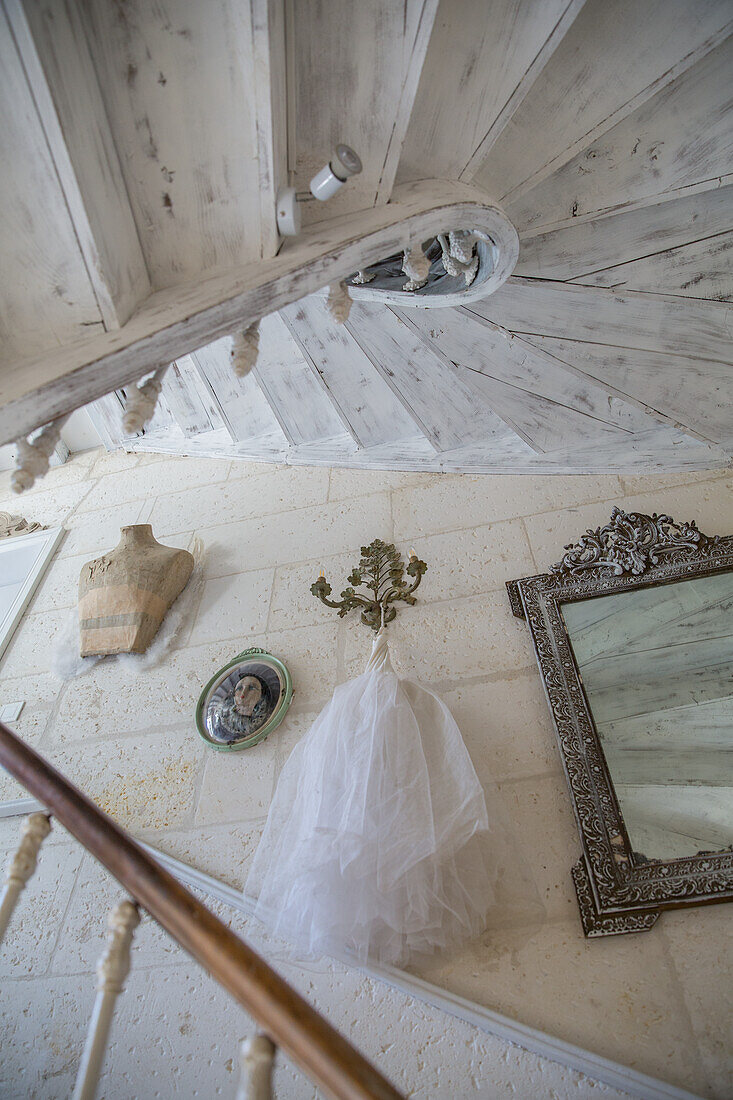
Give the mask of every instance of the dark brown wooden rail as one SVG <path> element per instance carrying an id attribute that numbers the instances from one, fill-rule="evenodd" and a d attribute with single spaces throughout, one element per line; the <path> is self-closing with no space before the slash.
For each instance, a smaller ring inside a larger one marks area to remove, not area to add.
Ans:
<path id="1" fill-rule="evenodd" d="M 45 760 L 0 721 L 0 762 L 85 848 L 101 862 L 147 912 L 236 999 L 277 1046 L 281 1047 L 327 1095 L 342 1100 L 399 1100 L 401 1094 L 259 956 L 165 870 L 121 828 Z"/>

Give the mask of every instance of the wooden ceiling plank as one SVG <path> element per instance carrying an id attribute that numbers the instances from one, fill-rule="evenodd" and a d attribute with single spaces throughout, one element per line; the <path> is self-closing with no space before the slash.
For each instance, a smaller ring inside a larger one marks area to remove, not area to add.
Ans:
<path id="1" fill-rule="evenodd" d="M 400 182 L 429 176 L 458 179 L 476 151 L 487 139 L 495 122 L 514 95 L 520 97 L 523 78 L 567 12 L 581 5 L 573 0 L 545 0 L 540 5 L 533 0 L 495 0 L 490 5 L 481 0 L 441 0 L 403 147 L 397 177 Z"/>
<path id="2" fill-rule="evenodd" d="M 313 0 L 296 0 L 291 6 L 292 36 L 295 42 L 295 120 L 289 119 L 287 125 L 295 131 L 297 157 L 294 184 L 299 192 L 307 192 L 312 176 L 331 160 L 334 147 L 340 141 L 352 146 L 363 161 L 363 170 L 326 203 L 312 200 L 301 205 L 304 226 L 373 206 L 381 190 L 381 202 L 391 189 L 394 162 L 402 144 L 395 123 L 402 129 L 406 125 L 430 25 L 432 0 L 408 0 L 408 6 L 389 0 L 371 0 L 367 3 L 349 3 L 347 16 L 343 5 Z M 425 4 L 425 22 L 421 29 L 414 19 L 415 11 Z M 413 64 L 403 68 L 408 41 Z"/>
<path id="3" fill-rule="evenodd" d="M 279 315 L 291 336 L 299 352 L 302 359 L 310 370 L 314 378 L 331 405 L 334 412 L 340 421 L 345 432 L 357 448 L 363 448 L 364 444 L 354 423 L 354 417 L 350 417 L 342 402 L 344 398 L 342 394 L 332 391 L 324 374 L 318 368 L 307 347 L 300 338 L 300 326 L 293 321 L 286 310 L 281 310 Z"/>
<path id="4" fill-rule="evenodd" d="M 504 131 L 509 124 L 569 31 L 587 0 L 571 0 L 563 12 L 539 51 L 533 59 L 510 96 L 493 121 L 460 175 L 459 178 L 470 182 L 474 179 Z"/>
<path id="5" fill-rule="evenodd" d="M 420 77 L 425 61 L 438 7 L 439 0 L 405 0 L 405 30 L 403 56 L 403 83 L 392 130 L 390 135 L 375 199 L 377 204 L 389 201 L 395 182 L 403 146 L 418 89 Z"/>
<path id="6" fill-rule="evenodd" d="M 589 0 L 547 66 L 492 149 L 492 155 L 472 177 L 490 194 L 513 201 L 549 176 L 667 86 L 724 40 L 733 29 L 729 0 L 717 0 L 701 5 L 693 0 L 619 0 L 610 5 L 606 0 Z"/>
<path id="7" fill-rule="evenodd" d="M 327 394 L 320 378 L 304 358 L 298 345 L 278 313 L 264 317 L 260 325 L 260 351 L 254 371 L 261 387 L 290 444 L 295 447 L 346 435 L 344 425 Z"/>
<path id="8" fill-rule="evenodd" d="M 592 380 L 581 379 L 535 346 L 465 310 L 450 310 L 430 315 L 418 314 L 414 322 L 428 344 L 436 346 L 456 367 L 464 384 L 486 401 L 492 410 L 535 450 L 544 452 L 577 445 L 584 440 L 601 443 L 611 437 L 623 448 L 634 432 L 647 428 L 646 417 L 623 402 L 612 398 Z"/>
<path id="9" fill-rule="evenodd" d="M 661 292 L 695 298 L 726 302 L 733 302 L 733 231 L 665 250 L 636 260 L 627 261 L 571 280 L 577 284 L 599 286 L 643 292 Z"/>
<path id="10" fill-rule="evenodd" d="M 276 254 L 281 243 L 276 220 L 276 205 L 278 190 L 288 183 L 287 73 L 285 18 L 284 0 L 250 0 L 252 31 L 253 84 L 256 108 L 255 121 L 259 183 L 261 258 L 267 258 Z"/>
<path id="11" fill-rule="evenodd" d="M 461 229 L 482 226 L 487 213 L 494 217 L 481 192 L 460 183 L 432 180 L 399 186 L 389 204 L 352 214 L 305 232 L 271 260 L 239 266 L 204 280 L 195 277 L 188 284 L 152 294 L 121 330 L 22 360 L 11 358 L 0 367 L 0 442 L 11 441 L 56 417 L 85 404 L 163 364 L 200 347 L 357 270 L 440 232 L 448 225 Z"/>
<path id="12" fill-rule="evenodd" d="M 124 324 L 142 299 L 150 292 L 150 283 L 119 162 L 83 28 L 76 5 L 54 3 L 49 0 L 25 5 L 19 0 L 4 0 L 15 38 L 74 227 L 77 238 L 106 328 L 110 330 Z"/>
<path id="13" fill-rule="evenodd" d="M 581 223 L 574 222 L 568 227 L 522 240 L 519 259 L 513 274 L 555 280 L 572 280 L 612 266 L 615 262 L 638 260 L 666 250 L 706 239 L 730 230 L 733 225 L 733 187 L 725 187 L 650 206 Z"/>
<path id="14" fill-rule="evenodd" d="M 262 170 L 268 175 L 270 167 L 260 166 L 256 114 L 260 92 L 254 88 L 257 77 L 265 80 L 264 98 L 270 89 L 267 58 L 259 55 L 255 71 L 252 7 L 249 1 L 223 0 L 205 5 L 195 0 L 178 0 L 174 5 L 150 4 L 143 0 L 128 0 L 123 4 L 111 4 L 106 0 L 90 0 L 79 6 L 152 284 L 156 288 L 182 284 L 193 278 L 260 258 L 262 247 L 259 192 Z M 260 12 L 266 0 L 251 0 Z"/>
<path id="15" fill-rule="evenodd" d="M 370 302 L 354 302 L 347 324 L 348 328 L 376 369 L 398 398 L 418 421 L 437 451 L 448 451 L 474 441 L 486 441 L 497 435 L 503 435 L 506 430 L 504 423 L 482 403 L 477 404 L 474 393 L 461 383 L 453 365 L 435 352 L 423 338 L 419 329 L 413 325 L 409 310 L 398 311 Z"/>
<path id="16" fill-rule="evenodd" d="M 521 234 L 521 240 L 526 242 L 537 236 L 548 235 L 553 232 L 583 225 L 594 225 L 607 218 L 628 213 L 639 212 L 671 202 L 703 195 L 719 190 L 727 191 L 733 184 L 733 172 L 712 176 L 707 179 L 676 187 L 664 192 L 641 196 L 637 198 L 628 198 L 606 209 L 573 215 L 561 219 L 551 224 L 524 228 Z"/>
<path id="17" fill-rule="evenodd" d="M 161 391 L 178 426 L 187 438 L 210 432 L 213 426 L 205 405 L 200 398 L 194 378 L 198 376 L 198 371 L 190 356 L 183 356 L 170 365 L 164 376 Z"/>
<path id="18" fill-rule="evenodd" d="M 494 443 L 489 447 L 471 445 L 448 456 L 440 456 L 440 467 L 445 471 L 474 474 L 493 474 L 504 473 L 521 474 L 638 473 L 707 470 L 729 467 L 730 459 L 724 451 L 690 439 L 682 434 L 658 426 L 646 432 L 630 437 L 622 449 L 616 441 L 610 448 L 598 443 L 563 448 L 559 451 L 533 454 L 518 436 L 507 437 L 502 447 Z"/>
<path id="19" fill-rule="evenodd" d="M 568 283 L 513 277 L 490 298 L 471 303 L 470 311 L 511 331 L 526 335 L 542 335 L 695 357 L 731 363 L 731 308 L 725 304 L 653 293 L 619 292 L 603 288 L 579 286 Z"/>
<path id="20" fill-rule="evenodd" d="M 490 404 L 491 408 L 535 451 L 542 453 L 562 451 L 578 447 L 584 443 L 601 446 L 612 442 L 622 453 L 634 435 L 619 428 L 611 428 L 607 423 L 585 415 L 557 400 L 532 392 L 529 380 L 525 386 L 508 383 L 502 375 L 502 364 L 496 364 L 493 374 L 461 364 L 456 364 L 460 377 Z"/>
<path id="21" fill-rule="evenodd" d="M 593 216 L 605 211 L 628 209 L 640 199 L 656 203 L 682 195 L 684 188 L 720 186 L 733 161 L 733 131 L 730 125 L 729 82 L 733 64 L 733 36 L 729 37 L 691 68 L 553 174 L 515 200 L 504 203 L 506 211 L 522 236 L 531 230 L 544 232 L 572 222 L 573 218 Z"/>
<path id="22" fill-rule="evenodd" d="M 214 398 L 223 421 L 233 441 L 237 443 L 275 434 L 280 437 L 283 446 L 287 442 L 274 415 L 254 376 L 250 374 L 240 378 L 234 373 L 231 363 L 231 338 L 225 337 L 198 349 L 191 357 L 198 371 Z"/>
<path id="23" fill-rule="evenodd" d="M 599 445 L 566 448 L 556 453 L 537 454 L 507 426 L 503 437 L 492 438 L 488 445 L 476 443 L 437 455 L 425 439 L 416 438 L 365 450 L 354 450 L 352 441 L 334 440 L 288 449 L 283 437 L 261 437 L 240 443 L 227 440 L 222 433 L 213 432 L 200 439 L 185 440 L 184 445 L 164 436 L 142 438 L 134 442 L 132 450 L 194 454 L 211 457 L 251 458 L 262 461 L 283 461 L 293 465 L 341 466 L 360 469 L 466 473 L 471 474 L 523 474 L 629 473 L 712 471 L 729 467 L 731 458 L 720 448 L 710 447 L 660 426 L 631 437 L 622 453 L 616 444 L 611 451 Z"/>
<path id="24" fill-rule="evenodd" d="M 504 328 L 467 309 L 459 309 L 414 318 L 427 340 L 436 343 L 452 362 L 497 378 L 519 390 L 524 390 L 585 419 L 591 427 L 627 433 L 648 429 L 646 418 L 620 401 L 610 400 L 606 390 L 594 380 L 569 370 L 554 357 L 546 354 L 536 346 Z"/>
<path id="25" fill-rule="evenodd" d="M 0 285 L 0 334 L 3 354 L 13 357 L 53 353 L 62 343 L 76 341 L 95 331 L 104 331 L 104 322 L 79 242 L 75 225 L 34 94 L 43 89 L 33 89 L 5 9 L 0 7 L 0 143 L 4 152 L 0 180 L 0 202 L 3 214 L 0 224 L 0 251 L 3 275 Z"/>
<path id="26" fill-rule="evenodd" d="M 729 446 L 733 440 L 733 412 L 730 396 L 733 385 L 733 367 L 728 364 L 693 357 L 646 350 L 620 348 L 616 346 L 552 337 L 533 335 L 526 339 L 597 382 L 610 392 L 639 407 L 648 413 L 703 440 Z"/>
<path id="27" fill-rule="evenodd" d="M 397 398 L 345 325 L 336 324 L 327 310 L 324 296 L 311 295 L 281 311 L 281 315 L 298 345 L 322 378 L 336 405 L 348 422 L 358 443 L 366 448 L 426 434 L 422 424 Z"/>

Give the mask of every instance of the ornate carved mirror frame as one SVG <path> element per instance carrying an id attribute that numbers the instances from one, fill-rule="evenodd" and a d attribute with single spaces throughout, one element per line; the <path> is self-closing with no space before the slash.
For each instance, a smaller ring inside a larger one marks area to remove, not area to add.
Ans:
<path id="1" fill-rule="evenodd" d="M 513 614 L 527 620 L 555 728 L 584 852 L 572 870 L 585 935 L 592 937 L 647 930 L 654 925 L 662 909 L 733 899 L 733 853 L 730 849 L 691 857 L 649 861 L 634 856 L 560 608 L 565 603 L 733 570 L 733 537 L 707 537 L 692 522 L 679 524 L 666 515 L 627 514 L 614 507 L 610 522 L 565 547 L 566 553 L 550 572 L 506 583 Z"/>

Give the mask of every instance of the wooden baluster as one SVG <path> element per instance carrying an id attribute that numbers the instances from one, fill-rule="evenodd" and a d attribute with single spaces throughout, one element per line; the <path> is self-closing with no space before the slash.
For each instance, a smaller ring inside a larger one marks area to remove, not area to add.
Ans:
<path id="1" fill-rule="evenodd" d="M 240 1077 L 236 1100 L 272 1100 L 272 1075 L 276 1050 L 275 1044 L 264 1034 L 259 1033 L 241 1042 L 239 1059 L 240 1067 Z"/>
<path id="2" fill-rule="evenodd" d="M 116 1002 L 130 969 L 130 949 L 134 931 L 140 922 L 138 906 L 126 899 L 111 910 L 108 919 L 107 943 L 97 965 L 97 994 L 77 1078 L 72 1100 L 94 1100 Z"/>
<path id="3" fill-rule="evenodd" d="M 7 868 L 5 881 L 0 899 L 0 943 L 1 943 L 21 893 L 36 868 L 38 855 L 42 842 L 51 830 L 50 815 L 39 812 L 32 814 L 25 820 L 19 845 Z"/>

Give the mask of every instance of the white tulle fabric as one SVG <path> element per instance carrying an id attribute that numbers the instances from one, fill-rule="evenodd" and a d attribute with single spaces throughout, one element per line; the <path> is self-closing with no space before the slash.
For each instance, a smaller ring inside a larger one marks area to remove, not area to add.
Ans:
<path id="1" fill-rule="evenodd" d="M 502 821 L 490 809 L 459 730 L 446 705 L 430 690 L 395 675 L 384 634 L 379 632 L 365 673 L 341 686 L 288 759 L 281 775 L 244 891 L 256 899 L 256 915 L 306 953 L 401 965 L 414 955 L 446 950 L 483 931 L 492 920 L 512 920 L 512 911 L 537 903 L 533 884 L 519 866 Z"/>

